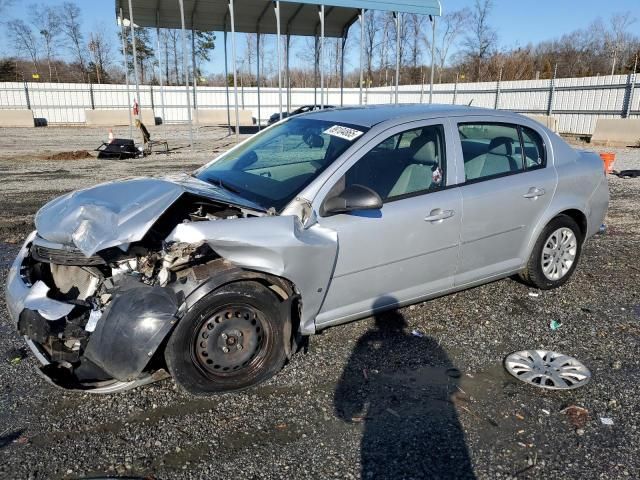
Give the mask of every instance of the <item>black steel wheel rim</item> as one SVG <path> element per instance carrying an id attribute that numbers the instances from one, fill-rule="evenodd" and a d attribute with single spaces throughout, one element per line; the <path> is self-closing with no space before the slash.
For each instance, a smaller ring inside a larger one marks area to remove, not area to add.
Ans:
<path id="1" fill-rule="evenodd" d="M 210 377 L 220 377 L 236 375 L 240 370 L 244 372 L 258 368 L 263 361 L 266 353 L 266 337 L 265 322 L 261 312 L 252 306 L 244 304 L 233 304 L 220 307 L 211 314 L 204 317 L 195 330 L 191 347 L 191 354 L 192 360 L 202 373 Z"/>

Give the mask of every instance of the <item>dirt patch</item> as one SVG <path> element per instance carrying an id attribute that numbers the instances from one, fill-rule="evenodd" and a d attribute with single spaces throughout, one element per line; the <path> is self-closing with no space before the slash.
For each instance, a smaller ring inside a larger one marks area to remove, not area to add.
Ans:
<path id="1" fill-rule="evenodd" d="M 45 160 L 80 160 L 94 157 L 86 150 L 79 150 L 75 151 L 61 152 L 43 157 L 41 157 Z"/>

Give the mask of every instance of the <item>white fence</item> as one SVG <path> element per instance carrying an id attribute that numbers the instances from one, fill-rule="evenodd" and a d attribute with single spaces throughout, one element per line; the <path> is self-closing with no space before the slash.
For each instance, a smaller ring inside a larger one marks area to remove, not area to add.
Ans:
<path id="1" fill-rule="evenodd" d="M 593 77 L 541 80 L 448 84 L 435 84 L 433 102 L 444 104 L 470 104 L 481 107 L 504 109 L 531 114 L 552 114 L 557 118 L 560 132 L 575 134 L 592 134 L 597 118 L 640 117 L 640 92 L 635 74 Z M 125 109 L 133 103 L 135 87 L 130 85 L 128 98 L 126 85 L 106 85 L 12 82 L 0 82 L 0 109 L 32 109 L 35 118 L 45 119 L 47 124 L 82 124 L 85 120 L 85 109 Z M 140 86 L 141 108 L 153 107 L 156 116 L 166 123 L 187 122 L 187 90 L 183 87 Z M 226 108 L 227 90 L 223 87 L 197 87 L 196 101 L 198 108 Z M 429 85 L 399 87 L 399 103 L 428 102 Z M 261 87 L 261 123 L 278 110 L 278 89 Z M 294 88 L 291 92 L 291 109 L 306 104 L 320 103 L 319 91 L 312 88 Z M 364 93 L 364 104 L 390 103 L 394 101 L 394 87 L 366 89 Z M 256 87 L 238 89 L 238 103 L 240 108 L 252 110 L 254 118 L 258 118 L 258 96 Z M 343 105 L 355 105 L 359 104 L 359 88 L 344 89 Z M 341 105 L 340 89 L 329 89 L 326 104 Z M 233 89 L 229 89 L 229 96 L 232 106 L 234 101 Z M 283 103 L 286 110 L 286 95 L 283 91 Z M 189 98 L 193 107 L 193 90 Z"/>

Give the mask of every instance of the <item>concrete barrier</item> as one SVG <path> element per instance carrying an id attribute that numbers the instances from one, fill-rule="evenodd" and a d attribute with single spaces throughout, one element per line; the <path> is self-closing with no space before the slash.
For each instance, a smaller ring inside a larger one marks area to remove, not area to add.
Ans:
<path id="1" fill-rule="evenodd" d="M 22 110 L 0 110 L 0 127 L 33 127 L 35 126 L 33 114 L 32 110 L 24 109 Z"/>
<path id="2" fill-rule="evenodd" d="M 591 138 L 591 143 L 598 145 L 611 146 L 637 146 L 640 142 L 640 119 L 625 119 L 597 119 L 595 130 Z"/>
<path id="3" fill-rule="evenodd" d="M 546 127 L 554 132 L 558 133 L 558 122 L 557 118 L 553 116 L 543 115 L 526 114 L 524 115 L 540 123 Z"/>
<path id="4" fill-rule="evenodd" d="M 107 127 L 116 126 L 125 126 L 129 125 L 129 112 L 125 109 L 114 109 L 110 110 L 102 109 L 98 109 L 94 110 L 85 110 L 85 122 L 87 126 L 103 126 Z M 155 125 L 155 117 L 153 109 L 143 109 L 141 110 L 142 116 L 142 122 L 148 126 Z M 132 117 L 132 118 L 135 123 L 135 117 Z"/>
<path id="5" fill-rule="evenodd" d="M 192 109 L 192 117 L 194 124 L 201 126 L 213 126 L 228 125 L 227 109 L 199 109 L 197 111 Z M 245 110 L 239 109 L 239 125 L 243 127 L 254 126 L 252 112 L 249 110 Z M 235 112 L 233 108 L 230 109 L 230 122 L 233 127 L 235 124 Z"/>

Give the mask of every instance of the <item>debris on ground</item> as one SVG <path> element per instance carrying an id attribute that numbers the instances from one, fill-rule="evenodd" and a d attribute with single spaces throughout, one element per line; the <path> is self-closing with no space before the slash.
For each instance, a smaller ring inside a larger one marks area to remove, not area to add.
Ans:
<path id="1" fill-rule="evenodd" d="M 22 347 L 18 348 L 13 348 L 8 351 L 6 355 L 7 359 L 11 365 L 16 365 L 20 363 L 24 359 L 28 357 L 28 355 L 26 347 Z"/>
<path id="2" fill-rule="evenodd" d="M 620 178 L 633 178 L 640 177 L 640 170 L 636 169 L 630 169 L 626 170 L 618 171 L 613 171 L 612 174 L 617 176 Z"/>
<path id="3" fill-rule="evenodd" d="M 541 411 L 546 415 L 550 415 L 550 411 L 546 409 L 542 409 Z"/>
<path id="4" fill-rule="evenodd" d="M 399 413 L 391 408 L 387 408 L 386 411 L 398 418 L 400 418 L 400 417 Z"/>
<path id="5" fill-rule="evenodd" d="M 607 229 L 607 225 L 603 223 L 599 228 L 598 234 L 606 234 Z"/>
<path id="6" fill-rule="evenodd" d="M 575 405 L 572 405 L 567 407 L 559 412 L 568 416 L 569 420 L 573 426 L 577 429 L 581 429 L 585 426 L 589 419 L 589 413 L 586 408 Z"/>
<path id="7" fill-rule="evenodd" d="M 448 377 L 455 378 L 459 378 L 461 377 L 461 373 L 459 369 L 452 367 L 453 368 L 448 368 L 445 372 Z"/>
<path id="8" fill-rule="evenodd" d="M 578 388 L 588 383 L 591 377 L 591 373 L 587 367 L 578 360 L 565 354 L 547 350 L 533 349 L 513 352 L 504 358 L 504 366 L 508 373 L 525 383 L 541 388 L 556 390 L 565 390 Z"/>
<path id="9" fill-rule="evenodd" d="M 79 160 L 93 158 L 93 156 L 86 150 L 77 150 L 73 151 L 61 152 L 43 157 L 45 161 L 46 160 L 51 160 L 55 161 L 64 160 Z"/>
<path id="10" fill-rule="evenodd" d="M 600 417 L 600 420 L 603 425 L 614 425 L 614 422 L 612 418 L 608 417 Z"/>
<path id="11" fill-rule="evenodd" d="M 423 338 L 425 335 L 424 333 L 416 329 L 413 329 L 411 333 L 412 335 L 419 338 Z"/>
<path id="12" fill-rule="evenodd" d="M 27 436 L 22 435 L 12 442 L 19 445 L 24 445 L 30 442 Z"/>
<path id="13" fill-rule="evenodd" d="M 552 320 L 549 325 L 550 329 L 553 331 L 555 331 L 559 329 L 562 325 L 562 323 L 556 320 Z"/>
<path id="14" fill-rule="evenodd" d="M 540 294 L 536 292 L 530 292 L 527 294 L 531 297 L 532 297 L 536 298 L 540 296 Z"/>

